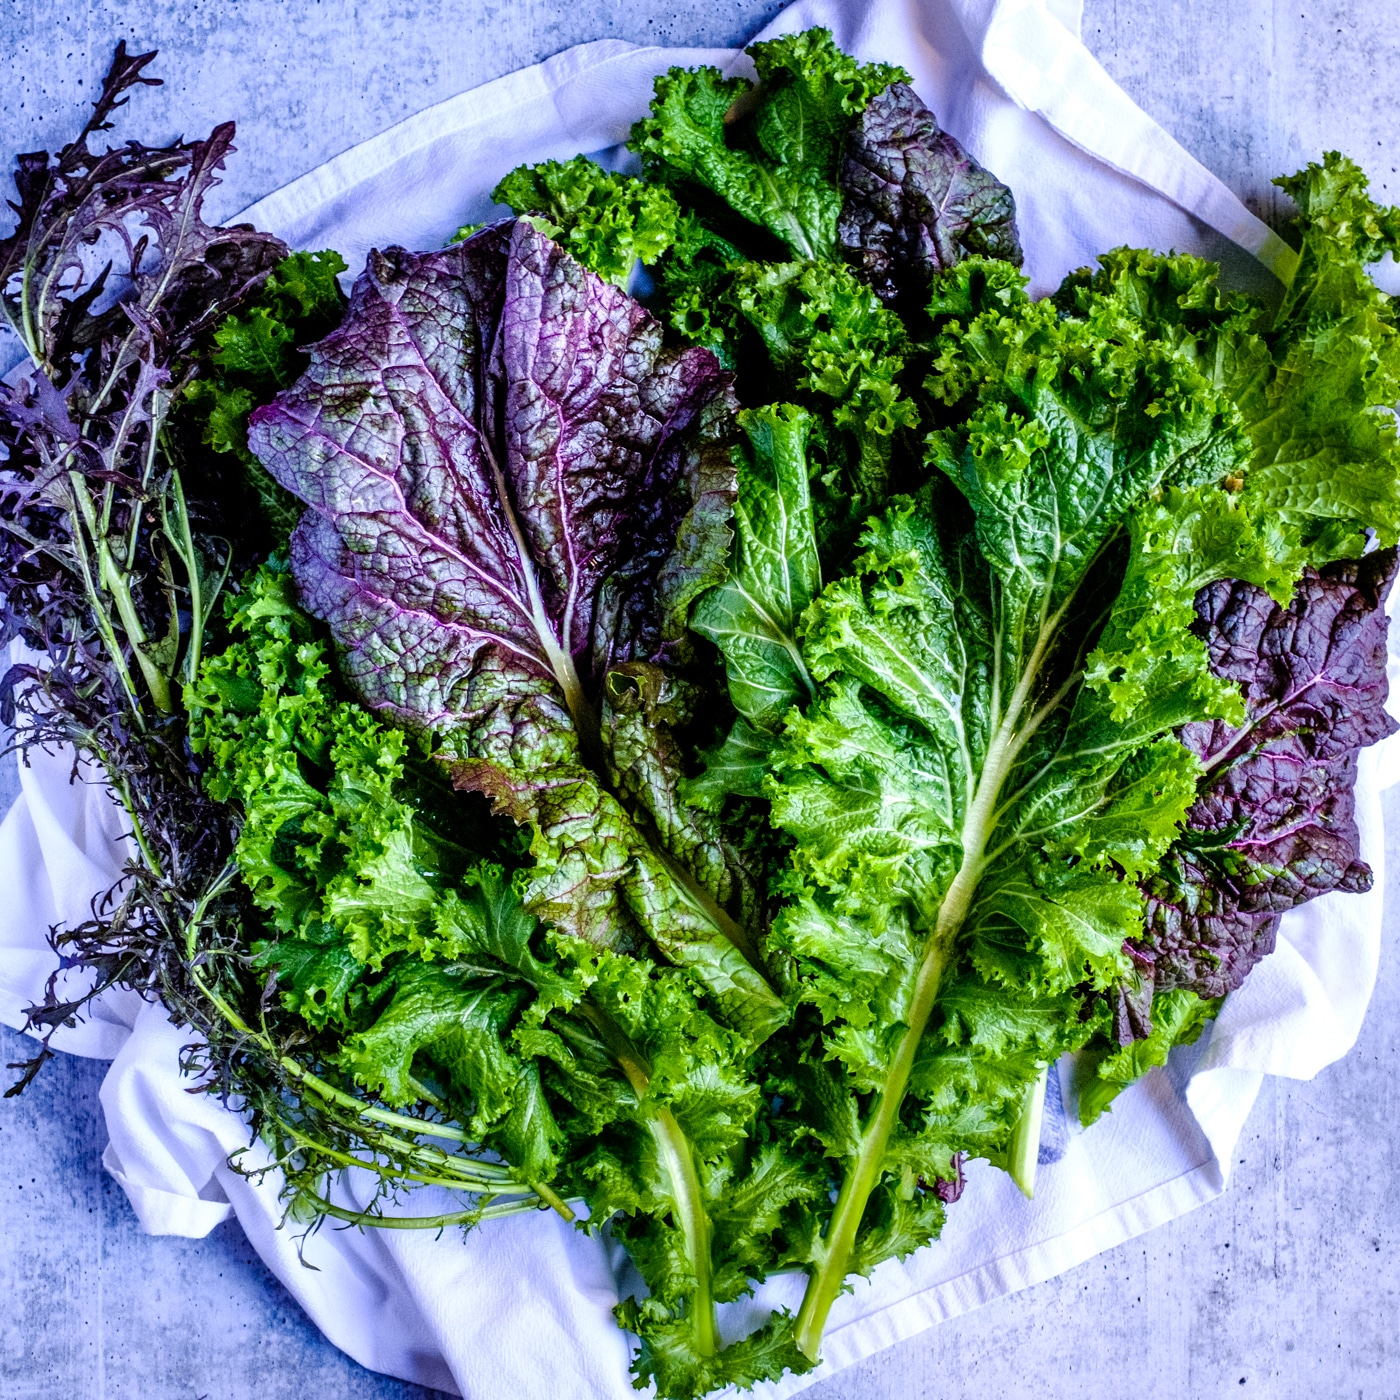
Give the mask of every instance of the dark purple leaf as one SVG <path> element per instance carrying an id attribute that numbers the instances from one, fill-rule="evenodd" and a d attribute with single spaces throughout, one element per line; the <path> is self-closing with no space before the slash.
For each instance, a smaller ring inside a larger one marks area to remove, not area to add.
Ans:
<path id="1" fill-rule="evenodd" d="M 973 253 L 1021 264 L 1022 254 L 1015 225 L 1014 200 L 1010 190 L 984 169 L 938 123 L 934 115 L 905 83 L 895 83 L 870 101 L 850 136 L 840 179 L 844 200 L 838 236 L 846 257 L 883 300 L 891 301 L 901 294 L 923 295 L 933 277 Z"/>
<path id="2" fill-rule="evenodd" d="M 518 767 L 548 759 L 572 719 L 586 746 L 596 743 L 602 678 L 616 661 L 657 658 L 680 633 L 690 595 L 723 568 L 733 468 L 698 448 L 708 416 L 727 407 L 728 382 L 710 352 L 663 350 L 659 327 L 635 301 L 583 268 L 525 220 L 493 227 L 443 252 L 374 254 L 356 286 L 344 325 L 316 348 L 305 378 L 251 420 L 250 444 L 280 483 L 311 505 L 293 541 L 293 567 L 310 608 L 332 624 L 351 679 L 367 701 L 412 728 L 456 735 L 465 754 Z"/>
<path id="3" fill-rule="evenodd" d="M 1148 946 L 1156 990 L 1186 987 L 1209 999 L 1237 988 L 1257 961 L 1273 948 L 1280 914 L 1330 890 L 1357 892 L 1371 888 L 1372 872 L 1359 858 L 1354 796 L 1358 752 L 1394 732 L 1397 724 L 1385 713 L 1387 632 L 1384 604 L 1396 572 L 1396 552 L 1389 549 L 1306 573 L 1288 607 L 1281 607 L 1255 586 L 1230 580 L 1204 588 L 1197 598 L 1198 625 L 1216 673 L 1239 682 L 1249 719 L 1238 729 L 1220 722 L 1187 724 L 1180 738 L 1201 760 L 1207 772 L 1184 833 L 1148 886 Z"/>

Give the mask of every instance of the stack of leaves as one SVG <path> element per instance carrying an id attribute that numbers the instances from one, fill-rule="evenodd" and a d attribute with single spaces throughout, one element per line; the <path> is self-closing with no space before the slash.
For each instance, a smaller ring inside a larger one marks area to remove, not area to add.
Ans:
<path id="1" fill-rule="evenodd" d="M 123 910 L 161 930 L 136 943 L 112 920 L 65 940 L 109 981 L 141 979 L 206 1034 L 222 1086 L 243 1094 L 301 1213 L 382 1225 L 389 1212 L 348 1208 L 329 1188 L 336 1167 L 369 1160 L 386 1183 L 448 1186 L 463 1206 L 398 1224 L 469 1223 L 543 1202 L 623 1240 L 647 1287 L 617 1311 L 639 1340 L 637 1383 L 680 1398 L 810 1367 L 845 1280 L 935 1238 L 976 1157 L 1032 1189 L 1046 1074 L 1072 1054 L 1083 1122 L 1201 1029 L 1273 942 L 1282 912 L 1322 893 L 1369 888 L 1353 811 L 1358 752 L 1386 736 L 1386 603 L 1400 530 L 1400 333 L 1364 267 L 1400 243 L 1400 213 L 1373 205 L 1359 170 L 1337 155 L 1283 183 L 1298 204 L 1299 272 L 1277 308 L 1224 290 L 1203 261 L 1120 248 L 1040 302 L 1026 296 L 1012 194 L 943 131 L 897 67 L 859 64 L 817 29 L 751 47 L 759 82 L 673 69 L 631 137 L 640 179 L 577 159 L 514 170 L 496 190 L 515 217 L 467 230 L 441 252 L 376 251 L 342 309 L 335 258 L 263 252 L 238 292 L 143 345 L 180 347 L 150 369 L 116 371 L 135 436 L 55 428 L 81 356 L 9 401 L 7 606 L 52 657 L 20 678 L 52 695 L 70 657 L 95 658 L 135 714 L 165 713 L 181 745 L 180 796 L 216 835 L 177 916 L 149 916 L 174 837 L 147 840 Z M 778 1269 L 809 1275 L 801 1308 L 723 1346 L 717 1310 Z M 64 722 L 139 815 L 146 738 Z M 255 503 L 243 535 L 220 552 L 198 542 L 199 501 Z M 54 335 L 101 303 L 60 274 Z M 33 571 L 77 541 L 91 545 L 64 588 Z M 137 254 L 132 295 L 102 315 L 150 326 Z M 218 620 L 208 559 L 241 573 Z M 189 385 L 165 434 L 141 426 Z M 148 615 L 170 597 L 169 646 Z M 102 208 L 146 208 L 124 185 Z M 17 325 L 46 304 L 22 293 Z"/>
<path id="2" fill-rule="evenodd" d="M 454 1219 L 538 1206 L 540 1198 L 511 1168 L 424 1146 L 422 1137 L 461 1145 L 472 1141 L 429 1104 L 407 1117 L 359 1093 L 313 1024 L 278 1000 L 255 953 L 267 930 L 235 857 L 243 814 L 202 782 L 183 697 L 207 658 L 224 645 L 218 598 L 277 533 L 256 505 L 265 496 L 231 437 L 240 381 L 267 397 L 302 368 L 294 349 L 263 365 L 236 353 L 255 343 L 294 347 L 339 320 L 334 256 L 291 255 L 277 239 L 245 227 L 213 228 L 201 219 L 201 205 L 232 147 L 233 125 L 220 126 L 206 141 L 93 152 L 91 142 L 152 61 L 119 46 L 88 125 L 53 161 L 41 153 L 21 158 L 16 230 L 0 246 L 4 311 L 31 356 L 13 388 L 0 389 L 0 430 L 7 454 L 0 480 L 0 644 L 17 639 L 28 651 L 0 680 L 0 721 L 15 726 L 16 747 L 67 745 L 75 754 L 75 779 L 93 780 L 85 765 L 99 765 L 131 828 L 135 851 L 116 887 L 95 897 L 90 921 L 53 933 L 60 968 L 28 1018 L 43 1043 L 13 1090 L 22 1088 L 50 1056 L 47 1038 L 115 983 L 160 999 L 199 1036 L 189 1065 L 204 1089 L 237 1097 L 269 1144 L 295 1203 L 322 1212 L 326 1174 L 355 1159 L 379 1164 L 386 1190 L 415 1177 L 425 1159 L 473 1195 Z"/>

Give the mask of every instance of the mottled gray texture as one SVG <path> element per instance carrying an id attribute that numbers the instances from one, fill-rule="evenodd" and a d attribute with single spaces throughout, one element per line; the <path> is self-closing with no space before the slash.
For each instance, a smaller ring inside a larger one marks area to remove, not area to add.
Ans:
<path id="1" fill-rule="evenodd" d="M 261 1263 L 235 1222 L 225 1222 L 203 1241 L 143 1236 L 121 1190 L 99 1165 L 106 1136 L 97 1095 L 105 1062 L 59 1056 L 22 1097 L 0 1107 L 0 1221 L 5 1222 L 0 1273 L 0 1394 L 8 1400 L 236 1400 L 246 1397 L 342 1397 L 346 1400 L 402 1400 L 439 1395 L 366 1371 L 320 1338 L 291 1297 Z M 30 1053 L 32 1043 L 0 1027 L 0 1051 L 8 1062 Z"/>
<path id="2" fill-rule="evenodd" d="M 897 1346 L 810 1392 L 814 1400 L 1116 1400 L 1125 1395 L 1174 1400 L 1260 1395 L 1276 1400 L 1393 1400 L 1400 1392 L 1400 1075 L 1400 984 L 1392 919 L 1371 1014 L 1357 1049 L 1310 1084 L 1267 1082 L 1243 1137 L 1231 1189 L 1221 1200 L 1060 1277 Z M 385 4 L 96 0 L 56 4 L 0 3 L 0 156 L 63 139 L 116 37 L 164 49 L 165 90 L 141 95 L 131 130 L 149 137 L 199 133 L 229 114 L 240 120 L 240 146 L 217 207 L 228 213 L 342 149 L 432 102 L 582 40 L 610 36 L 667 44 L 736 42 L 781 8 L 776 3 L 572 5 L 555 0 L 502 4 L 440 0 Z M 429 1395 L 363 1371 L 324 1342 L 229 1224 L 203 1242 L 147 1238 L 99 1162 L 104 1136 L 96 1094 L 103 1066 L 62 1056 L 23 1099 L 0 1105 L 0 1399 L 291 1400 Z M 1138 101 L 1267 218 L 1281 208 L 1268 179 L 1336 145 L 1363 161 L 1382 193 L 1400 199 L 1397 66 L 1400 32 L 1389 5 L 1274 0 L 1087 0 L 1084 32 L 1092 49 Z M 1386 896 L 1391 908 L 1400 885 L 1400 846 L 1392 846 Z M 0 1050 L 24 1052 L 18 1036 L 0 1032 Z M 1400 828 L 1400 793 L 1387 806 Z M 0 769 L 0 805 L 11 791 Z"/>
<path id="3" fill-rule="evenodd" d="M 141 92 L 123 119 L 122 134 L 149 140 L 202 136 L 218 121 L 236 119 L 239 149 L 209 207 L 215 217 L 227 217 L 301 173 L 435 103 L 579 43 L 608 38 L 665 46 L 723 46 L 741 43 L 783 9 L 782 0 L 688 0 L 664 6 L 653 0 L 614 0 L 602 5 L 549 0 L 242 0 L 0 0 L 0 50 L 7 58 L 0 94 L 0 155 L 59 145 L 73 134 L 73 114 L 92 97 L 118 38 L 132 53 L 159 48 L 163 90 Z"/>

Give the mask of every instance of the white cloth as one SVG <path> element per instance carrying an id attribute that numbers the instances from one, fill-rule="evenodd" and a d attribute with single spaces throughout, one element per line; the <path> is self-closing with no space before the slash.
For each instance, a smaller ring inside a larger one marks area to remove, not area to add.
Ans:
<path id="1" fill-rule="evenodd" d="M 111 1141 L 104 1158 L 148 1232 L 201 1236 L 233 1212 L 259 1252 L 331 1340 L 368 1367 L 476 1399 L 625 1400 L 628 1344 L 609 1316 L 626 1260 L 548 1213 L 493 1223 L 471 1234 L 322 1229 L 298 1246 L 299 1227 L 283 1226 L 274 1178 L 254 1182 L 228 1168 L 226 1155 L 248 1144 L 242 1120 L 208 1096 L 187 1094 L 177 1068 L 185 1033 L 130 993 L 105 999 L 94 1019 L 54 1036 L 55 1048 L 114 1060 L 101 1093 Z M 1223 1191 L 1234 1146 L 1265 1073 L 1309 1078 L 1353 1045 L 1374 983 L 1380 940 L 1384 845 L 1378 791 L 1400 775 L 1400 755 L 1390 743 L 1363 757 L 1357 795 L 1364 856 L 1377 872 L 1372 894 L 1327 896 L 1285 917 L 1277 950 L 1228 1001 L 1205 1048 L 1189 1048 L 1127 1092 L 1093 1130 L 1078 1134 L 1067 1124 L 1058 1077 L 1052 1077 L 1037 1198 L 1026 1202 L 1005 1176 L 977 1163 L 941 1240 L 906 1261 L 886 1264 L 834 1305 L 819 1378 L 950 1316 L 1055 1274 L 1202 1203 Z M 1033 289 L 1042 293 L 1099 252 L 1124 243 L 1203 253 L 1228 238 L 1286 277 L 1294 255 L 1114 85 L 1078 38 L 1079 0 L 802 0 L 779 16 L 767 35 L 824 23 L 857 56 L 903 63 L 942 122 L 1014 190 Z M 438 246 L 459 224 L 486 216 L 493 183 L 517 163 L 589 152 L 623 165 L 617 146 L 648 102 L 652 76 L 672 65 L 711 62 L 742 72 L 747 61 L 732 51 L 663 50 L 608 41 L 585 45 L 438 105 L 297 180 L 240 215 L 304 248 L 338 247 L 357 268 L 371 245 Z M 0 828 L 0 1016 L 17 1026 L 54 965 L 44 937 L 54 922 L 80 920 L 120 867 L 123 828 L 103 788 L 68 782 L 70 760 L 34 754 L 18 801 Z M 723 1315 L 726 1336 L 747 1331 L 777 1302 L 795 1306 L 802 1279 L 777 1278 Z M 451 1208 L 447 1198 L 421 1192 L 404 1208 L 414 1214 Z M 811 1376 L 761 1388 L 775 1397 L 803 1389 Z"/>

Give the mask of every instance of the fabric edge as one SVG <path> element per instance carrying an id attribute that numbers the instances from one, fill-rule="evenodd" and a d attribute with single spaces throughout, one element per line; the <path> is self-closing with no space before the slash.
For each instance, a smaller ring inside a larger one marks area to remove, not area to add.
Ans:
<path id="1" fill-rule="evenodd" d="M 1183 1174 L 1105 1210 L 1060 1235 L 1043 1240 L 899 1300 L 826 1333 L 827 1360 L 814 1372 L 779 1383 L 764 1394 L 782 1400 L 938 1325 L 1063 1274 L 1120 1245 L 1188 1213 L 1220 1196 L 1226 1188 L 1213 1158 Z"/>

